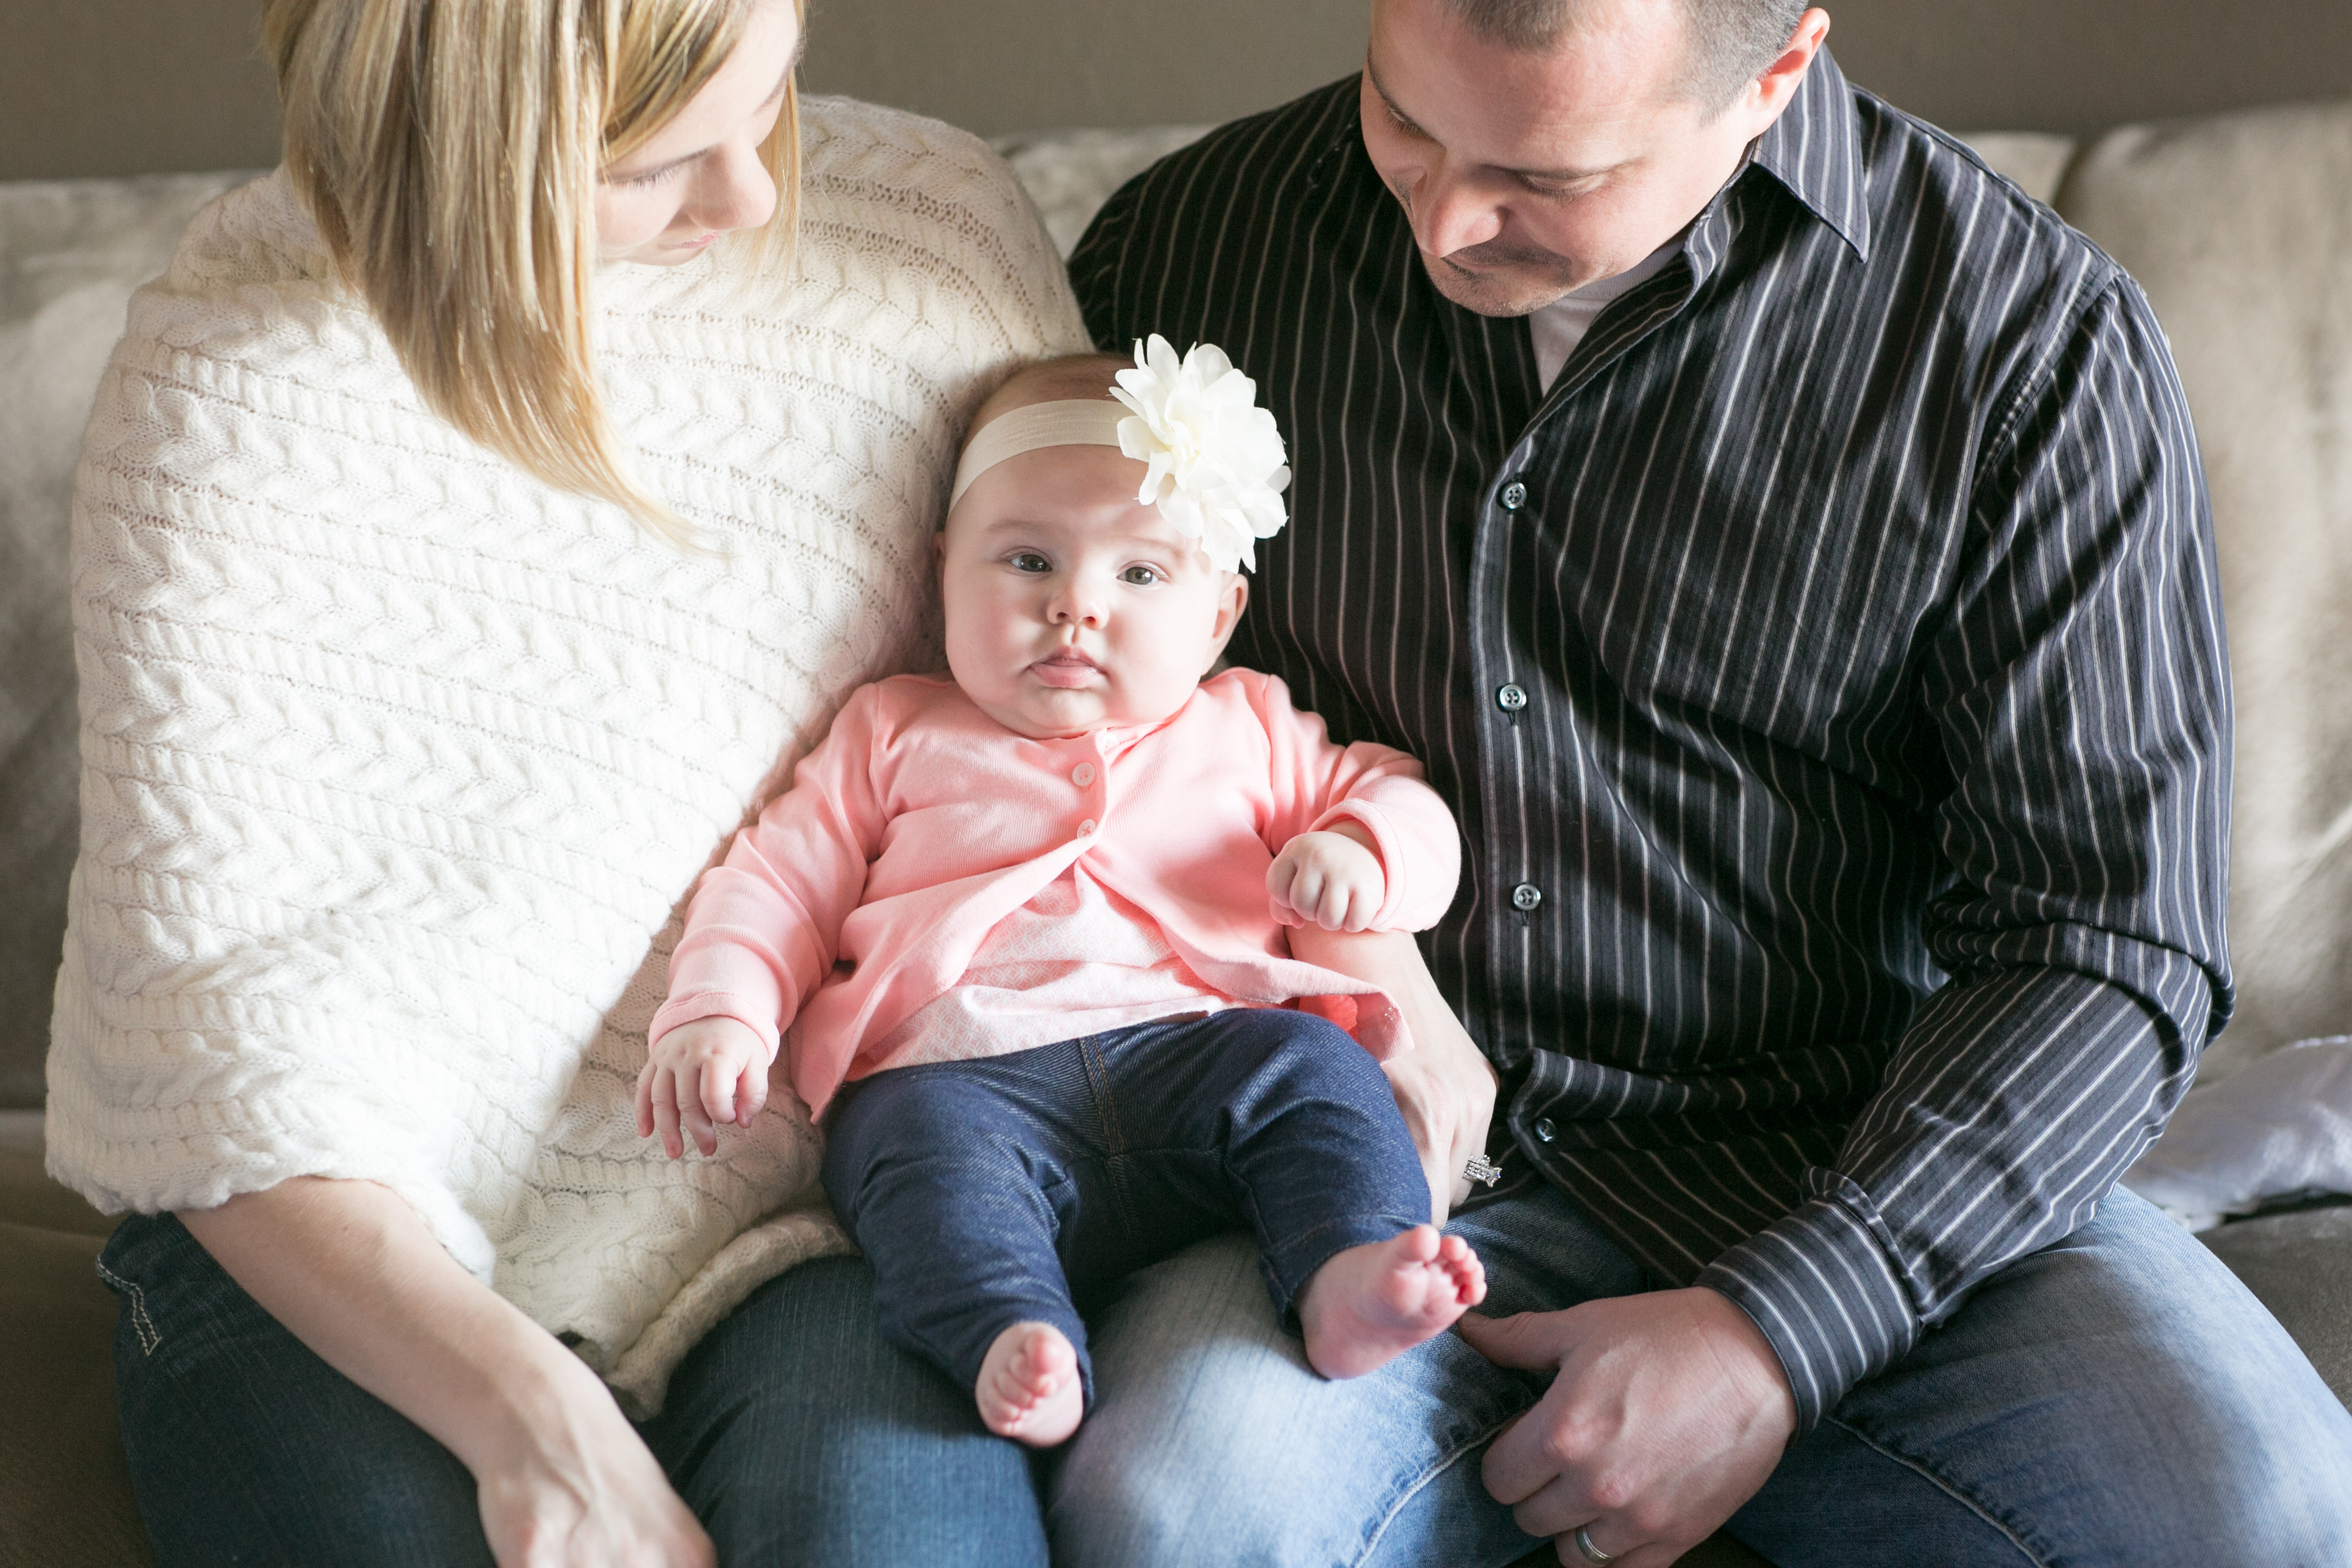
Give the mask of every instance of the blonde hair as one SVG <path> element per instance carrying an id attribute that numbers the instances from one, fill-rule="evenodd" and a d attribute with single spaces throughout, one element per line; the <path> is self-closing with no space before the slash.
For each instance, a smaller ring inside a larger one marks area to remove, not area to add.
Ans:
<path id="1" fill-rule="evenodd" d="M 346 282 L 365 300 L 428 407 L 470 437 L 553 487 L 616 502 L 656 532 L 687 543 L 693 529 L 636 481 L 604 405 L 593 364 L 592 280 L 597 261 L 594 200 L 601 175 L 671 121 L 723 66 L 761 0 L 267 0 L 263 36 L 280 86 L 286 167 Z M 753 242 L 763 266 L 789 248 L 796 217 L 799 162 L 796 84 L 790 83 L 765 155 L 778 189 L 777 215 Z"/>

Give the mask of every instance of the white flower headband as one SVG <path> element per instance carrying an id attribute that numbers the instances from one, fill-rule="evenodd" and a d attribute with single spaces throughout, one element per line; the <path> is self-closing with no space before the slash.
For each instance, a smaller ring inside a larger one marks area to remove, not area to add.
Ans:
<path id="1" fill-rule="evenodd" d="M 1273 414 L 1255 405 L 1255 384 L 1213 345 L 1198 345 L 1180 358 L 1165 338 L 1156 334 L 1136 346 L 1136 367 L 1118 373 L 1110 401 L 1073 399 L 1026 405 L 991 421 L 967 445 L 955 479 L 950 508 L 986 469 L 1026 451 L 1059 445 L 1110 445 L 1148 466 L 1137 500 L 1158 508 L 1170 523 L 1198 543 L 1220 570 L 1255 569 L 1255 541 L 1274 536 L 1287 521 L 1280 493 L 1290 482 L 1284 445 Z"/>

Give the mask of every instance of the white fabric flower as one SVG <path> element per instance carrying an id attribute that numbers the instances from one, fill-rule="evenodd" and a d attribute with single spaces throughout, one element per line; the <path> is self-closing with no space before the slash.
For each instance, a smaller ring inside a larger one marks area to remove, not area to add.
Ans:
<path id="1" fill-rule="evenodd" d="M 1149 465 L 1138 501 L 1155 505 L 1180 531 L 1195 539 L 1221 570 L 1255 567 L 1254 542 L 1276 534 L 1287 521 L 1280 493 L 1290 480 L 1285 447 L 1273 414 L 1255 405 L 1255 384 L 1213 345 L 1197 345 L 1181 359 L 1164 336 L 1136 344 L 1136 368 L 1118 372 L 1112 395 L 1131 413 L 1117 426 L 1121 452 Z"/>

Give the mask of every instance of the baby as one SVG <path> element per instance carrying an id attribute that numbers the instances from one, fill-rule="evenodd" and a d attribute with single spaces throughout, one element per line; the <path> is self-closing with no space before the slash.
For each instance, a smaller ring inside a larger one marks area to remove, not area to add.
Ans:
<path id="1" fill-rule="evenodd" d="M 761 1110 L 783 1027 L 793 1026 L 785 1077 L 814 1115 L 833 1114 L 823 1174 L 827 1195 L 874 1267 L 883 1331 L 970 1384 L 990 1430 L 1042 1447 L 1070 1436 L 1094 1394 L 1079 1300 L 1186 1242 L 1244 1224 L 1255 1230 L 1268 1292 L 1324 1376 L 1365 1373 L 1444 1329 L 1485 1295 L 1483 1268 L 1465 1244 L 1433 1228 L 1424 1173 L 1374 1056 L 1299 998 L 1379 994 L 1373 986 L 1292 959 L 1284 924 L 1352 931 L 1425 929 L 1448 907 L 1459 875 L 1457 830 L 1412 759 L 1379 745 L 1337 746 L 1272 677 L 1234 669 L 1204 680 L 1242 615 L 1255 542 L 1283 526 L 1284 448 L 1249 380 L 1209 346 L 1181 358 L 1157 336 L 1133 364 L 1097 355 L 1033 366 L 986 403 L 967 442 L 938 550 L 950 679 L 903 676 L 866 687 L 696 893 L 637 1089 L 638 1126 L 676 1157 Z"/>

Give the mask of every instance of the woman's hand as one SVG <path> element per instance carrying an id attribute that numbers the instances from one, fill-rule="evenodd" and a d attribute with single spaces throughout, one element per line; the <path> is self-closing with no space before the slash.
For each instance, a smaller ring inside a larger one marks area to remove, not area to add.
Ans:
<path id="1" fill-rule="evenodd" d="M 1432 1192 L 1433 1222 L 1442 1226 L 1452 1207 L 1469 1195 L 1465 1164 L 1485 1149 L 1498 1088 L 1494 1070 L 1438 991 L 1410 933 L 1397 932 L 1339 933 L 1307 925 L 1288 932 L 1292 951 L 1297 959 L 1380 985 L 1395 1003 L 1404 1039 L 1381 1061 L 1422 1160 Z"/>
<path id="2" fill-rule="evenodd" d="M 583 1393 L 575 1408 L 558 1416 L 563 1429 L 557 1442 L 543 1431 L 519 1450 L 477 1471 L 478 1502 L 487 1539 L 499 1568 L 715 1568 L 716 1553 L 698 1522 L 672 1489 L 658 1463 L 599 1387 L 594 1393 L 613 1419 L 604 1420 Z"/>
<path id="3" fill-rule="evenodd" d="M 600 1380 L 554 1338 L 457 1265 L 406 1201 L 375 1183 L 305 1177 L 178 1215 L 194 1237 L 258 1303 L 330 1365 L 415 1422 L 473 1472 L 485 1531 L 500 1568 L 715 1568 L 713 1547 Z"/>
<path id="4" fill-rule="evenodd" d="M 688 1021 L 667 1031 L 653 1044 L 635 1089 L 639 1136 L 660 1135 L 666 1153 L 674 1160 L 683 1156 L 681 1127 L 705 1156 L 717 1152 L 716 1124 L 748 1124 L 764 1105 L 768 1091 L 769 1056 L 759 1035 L 737 1018 L 715 1016 Z"/>

